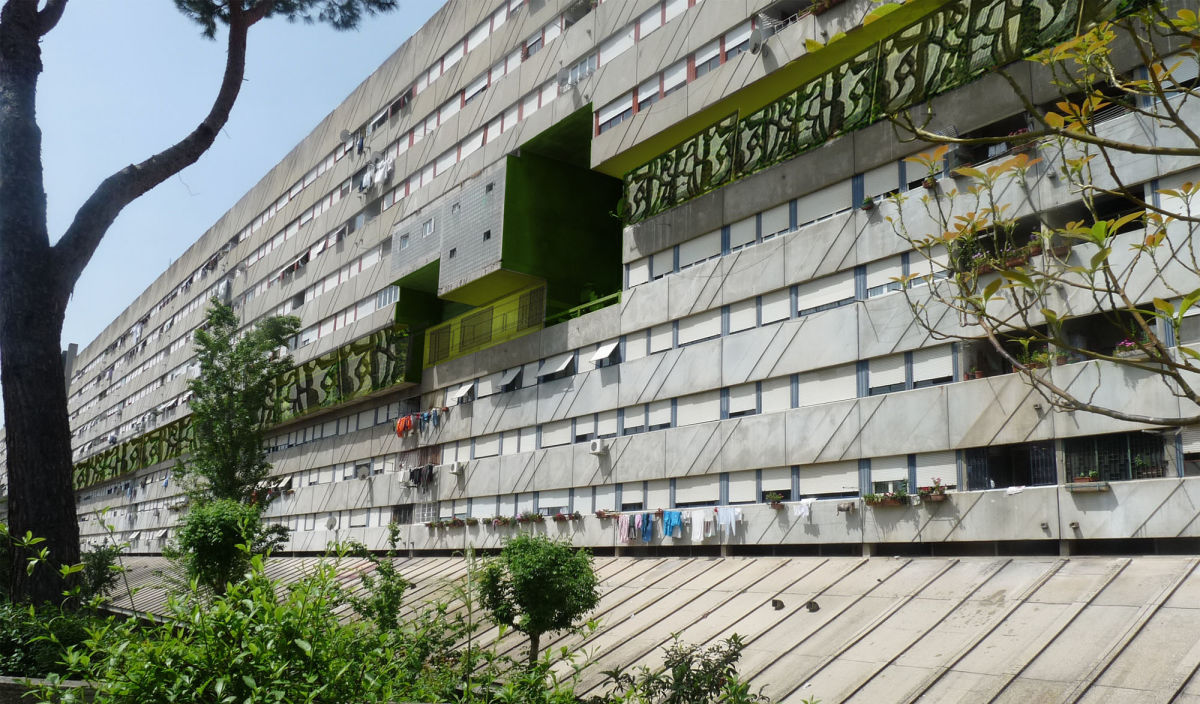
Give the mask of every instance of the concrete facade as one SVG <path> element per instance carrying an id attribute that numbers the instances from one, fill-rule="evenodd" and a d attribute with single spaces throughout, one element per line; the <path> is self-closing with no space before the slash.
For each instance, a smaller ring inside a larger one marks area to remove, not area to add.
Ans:
<path id="1" fill-rule="evenodd" d="M 1155 429 L 1096 416 L 1050 412 L 1021 377 L 996 368 L 984 378 L 964 380 L 977 361 L 968 343 L 936 339 L 914 321 L 910 302 L 921 290 L 889 291 L 889 282 L 925 263 L 891 225 L 899 207 L 911 229 L 937 226 L 916 197 L 862 211 L 856 199 L 921 188 L 905 158 L 920 150 L 896 139 L 890 124 L 874 124 L 628 227 L 609 243 L 621 280 L 615 305 L 582 307 L 529 333 L 424 369 L 419 359 L 404 384 L 270 428 L 268 446 L 280 494 L 267 514 L 292 528 L 290 551 L 320 552 L 330 540 L 351 538 L 381 548 L 390 522 L 402 523 L 405 547 L 416 552 L 497 546 L 512 529 L 491 519 L 541 513 L 548 531 L 601 550 L 834 550 L 899 545 L 936 554 L 1012 543 L 1058 553 L 1092 540 L 1170 540 L 1200 538 L 1199 480 L 1185 475 L 1188 441 Z M 403 320 L 404 278 L 437 263 L 436 295 L 446 296 L 505 267 L 508 158 L 586 110 L 594 116 L 589 148 L 570 168 L 599 169 L 802 56 L 804 41 L 857 25 L 871 4 L 849 0 L 820 15 L 806 15 L 767 39 L 756 53 L 738 48 L 767 0 L 606 0 L 597 6 L 563 0 L 451 0 L 74 359 L 68 403 L 79 462 L 187 415 L 186 382 L 194 373 L 190 339 L 212 294 L 226 295 L 247 325 L 272 313 L 298 315 L 303 328 L 291 352 L 301 365 Z M 173 459 L 79 489 L 83 540 L 115 538 L 146 554 L 161 551 L 185 509 L 182 493 L 170 476 Z M 1177 415 L 1182 403 L 1151 374 L 1110 365 L 1079 363 L 1050 368 L 1056 383 L 1139 413 Z M 936 98 L 934 112 L 964 133 L 1021 111 L 993 75 Z M 1050 174 L 1058 157 L 1047 150 L 1024 184 L 1001 194 L 1014 213 L 1031 214 L 1070 206 L 1079 196 Z M 1193 161 L 1131 157 L 1117 168 L 1147 193 L 1197 176 Z M 1125 478 L 1079 492 L 1067 482 L 1087 448 L 1110 452 L 1125 447 Z M 741 511 L 736 530 L 695 538 L 663 535 L 659 508 L 698 520 L 731 506 Z M 622 119 L 603 120 L 609 105 L 683 61 L 686 81 Z M 935 477 L 953 489 L 947 502 L 883 509 L 863 505 L 864 494 L 930 485 Z M 1167 141 L 1165 127 L 1127 113 L 1103 126 L 1115 138 Z M 618 519 L 597 517 L 599 511 L 652 515 L 657 524 L 649 544 L 617 534 Z M 1140 289 L 1145 301 L 1193 288 L 1171 274 Z M 948 332 L 961 330 L 956 316 L 931 306 L 930 321 Z M 722 49 L 701 76 L 696 64 L 715 40 Z M 418 428 L 398 437 L 395 421 L 414 412 Z M 1078 316 L 1094 312 L 1091 300 L 1067 301 Z M 1085 262 L 1093 252 L 1078 245 L 1070 259 Z M 1039 85 L 1031 69 L 1022 67 L 1017 80 Z M 1150 458 L 1151 467 L 1135 473 L 1132 457 Z M 765 497 L 779 493 L 785 507 L 773 509 Z"/>

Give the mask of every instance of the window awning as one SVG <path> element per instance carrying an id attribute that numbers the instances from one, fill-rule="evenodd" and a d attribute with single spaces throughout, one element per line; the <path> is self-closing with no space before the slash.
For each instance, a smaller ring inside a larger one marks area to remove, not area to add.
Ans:
<path id="1" fill-rule="evenodd" d="M 568 353 L 560 357 L 548 359 L 540 368 L 538 374 L 539 378 L 562 372 L 574 361 L 574 353 Z"/>
<path id="2" fill-rule="evenodd" d="M 473 388 L 475 384 L 475 380 L 473 380 L 462 385 L 450 394 L 449 400 L 453 402 L 457 402 L 467 395 Z"/>
<path id="3" fill-rule="evenodd" d="M 161 540 L 166 540 L 168 533 L 168 529 L 161 529 L 156 535 L 156 539 Z"/>
<path id="4" fill-rule="evenodd" d="M 136 531 L 132 533 L 129 539 L 130 542 L 134 542 L 138 541 L 141 535 L 141 531 Z"/>
<path id="5" fill-rule="evenodd" d="M 513 382 L 520 373 L 522 369 L 522 366 L 517 366 L 506 371 L 502 376 L 499 383 L 501 387 L 507 386 Z"/>
<path id="6" fill-rule="evenodd" d="M 608 360 L 613 354 L 619 345 L 619 341 L 614 341 L 601 345 L 589 360 L 594 363 L 599 363 Z"/>

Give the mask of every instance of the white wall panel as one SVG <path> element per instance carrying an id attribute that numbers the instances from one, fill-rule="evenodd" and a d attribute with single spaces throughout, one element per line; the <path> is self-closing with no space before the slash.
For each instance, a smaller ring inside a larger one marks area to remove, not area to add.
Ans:
<path id="1" fill-rule="evenodd" d="M 714 474 L 691 477 L 682 477 L 676 478 L 676 504 L 702 502 L 717 502 L 719 498 L 719 476 Z"/>
<path id="2" fill-rule="evenodd" d="M 916 475 L 917 487 L 910 487 L 910 491 L 923 486 L 932 486 L 934 478 L 938 478 L 945 486 L 955 486 L 957 482 L 957 469 L 956 454 L 953 450 L 944 452 L 922 453 L 916 455 Z"/>
<path id="3" fill-rule="evenodd" d="M 762 323 L 765 324 L 789 318 L 791 305 L 790 290 L 786 288 L 762 295 Z"/>
<path id="4" fill-rule="evenodd" d="M 714 309 L 680 319 L 678 327 L 678 341 L 681 345 L 718 336 L 721 334 L 721 328 L 722 316 L 720 308 Z"/>
<path id="5" fill-rule="evenodd" d="M 718 390 L 681 397 L 676 402 L 676 417 L 678 426 L 682 426 L 707 422 L 720 419 L 720 394 Z"/>
<path id="6" fill-rule="evenodd" d="M 907 455 L 897 455 L 896 456 L 878 457 L 871 459 L 871 482 L 894 481 L 906 480 L 908 475 Z M 909 490 L 916 490 L 911 486 Z"/>
<path id="7" fill-rule="evenodd" d="M 872 388 L 896 384 L 905 383 L 905 366 L 903 353 L 879 358 L 871 359 L 869 363 L 869 381 L 868 386 Z"/>
<path id="8" fill-rule="evenodd" d="M 854 398 L 857 393 L 854 364 L 841 366 L 800 374 L 798 378 L 799 391 L 798 402 L 800 406 L 804 406 Z"/>
<path id="9" fill-rule="evenodd" d="M 729 388 L 729 395 L 728 410 L 731 415 L 737 413 L 748 411 L 756 411 L 757 407 L 757 384 L 753 382 L 736 386 Z"/>
<path id="10" fill-rule="evenodd" d="M 673 327 L 672 323 L 666 323 L 654 327 L 650 329 L 649 350 L 651 354 L 667 350 L 671 348 L 673 343 Z"/>
<path id="11" fill-rule="evenodd" d="M 566 444 L 572 442 L 571 431 L 571 420 L 566 420 L 542 424 L 541 447 L 549 447 Z"/>
<path id="12" fill-rule="evenodd" d="M 761 470 L 762 492 L 775 491 L 788 491 L 792 488 L 791 479 L 791 467 L 775 467 Z"/>
<path id="13" fill-rule="evenodd" d="M 752 298 L 730 304 L 729 308 L 730 332 L 732 333 L 755 327 L 757 323 L 757 304 L 756 299 Z"/>
<path id="14" fill-rule="evenodd" d="M 791 409 L 791 378 L 786 376 L 762 381 L 761 398 L 762 412 L 767 413 Z"/>
<path id="15" fill-rule="evenodd" d="M 679 259 L 680 267 L 684 267 L 713 257 L 721 253 L 721 230 L 716 230 L 679 244 Z"/>
<path id="16" fill-rule="evenodd" d="M 758 502 L 757 487 L 757 473 L 752 470 L 729 473 L 729 495 L 728 499 L 730 503 Z"/>
<path id="17" fill-rule="evenodd" d="M 799 473 L 799 487 L 801 495 L 834 494 L 857 491 L 858 487 L 858 472 L 857 461 L 834 462 L 815 465 L 801 466 Z"/>
<path id="18" fill-rule="evenodd" d="M 764 238 L 773 235 L 788 231 L 789 230 L 790 208 L 790 204 L 786 202 L 762 212 L 761 217 L 761 230 Z"/>

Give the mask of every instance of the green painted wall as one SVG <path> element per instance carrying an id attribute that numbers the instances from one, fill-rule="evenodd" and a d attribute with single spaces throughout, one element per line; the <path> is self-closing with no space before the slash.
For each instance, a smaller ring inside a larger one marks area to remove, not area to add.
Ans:
<path id="1" fill-rule="evenodd" d="M 523 150 L 521 155 L 507 157 L 506 198 L 504 216 L 502 261 L 504 268 L 540 277 L 548 283 L 548 314 L 587 302 L 589 289 L 599 296 L 618 291 L 622 283 L 621 249 L 622 224 L 615 214 L 622 192 L 621 181 L 582 167 Z"/>

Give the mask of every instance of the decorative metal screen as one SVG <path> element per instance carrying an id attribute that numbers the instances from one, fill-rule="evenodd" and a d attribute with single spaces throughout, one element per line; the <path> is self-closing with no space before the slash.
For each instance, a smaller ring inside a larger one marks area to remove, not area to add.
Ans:
<path id="1" fill-rule="evenodd" d="M 541 324 L 545 317 L 545 297 L 546 289 L 542 287 L 529 291 L 521 296 L 518 305 L 518 329 L 524 329 Z"/>
<path id="2" fill-rule="evenodd" d="M 625 176 L 624 218 L 632 224 L 816 147 L 837 136 L 876 122 L 885 115 L 923 102 L 939 94 L 968 83 L 994 67 L 1010 63 L 1085 31 L 1092 23 L 1125 15 L 1138 4 L 1136 0 L 951 0 L 907 27 L 903 27 L 759 110 L 740 117 L 735 112 Z M 838 42 L 833 42 L 829 50 L 838 51 Z"/>
<path id="3" fill-rule="evenodd" d="M 487 307 L 462 318 L 461 325 L 460 350 L 466 350 L 490 342 L 492 338 L 493 314 L 494 308 Z"/>
<path id="4" fill-rule="evenodd" d="M 451 327 L 448 325 L 443 327 L 430 331 L 427 338 L 428 342 L 425 354 L 427 365 L 439 362 L 447 358 L 450 353 L 451 331 Z"/>

